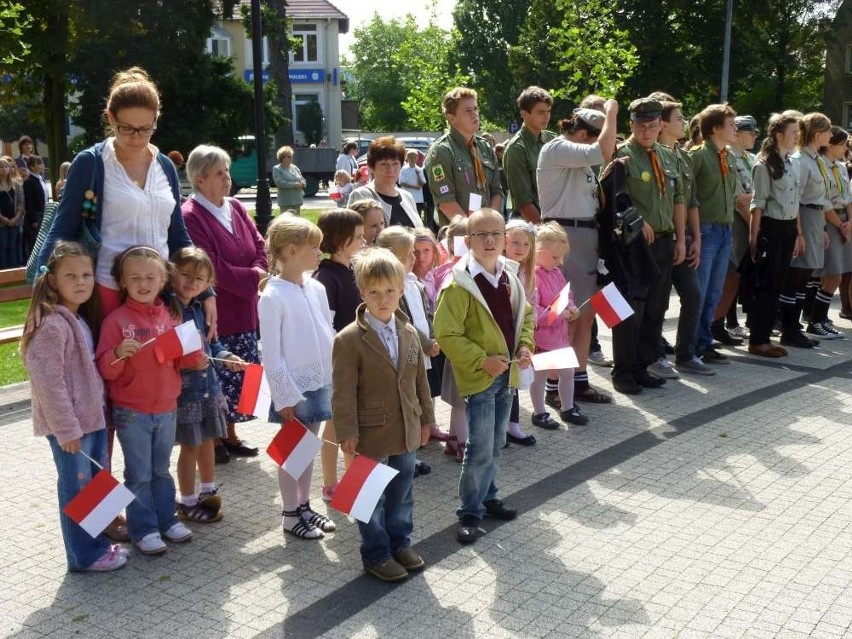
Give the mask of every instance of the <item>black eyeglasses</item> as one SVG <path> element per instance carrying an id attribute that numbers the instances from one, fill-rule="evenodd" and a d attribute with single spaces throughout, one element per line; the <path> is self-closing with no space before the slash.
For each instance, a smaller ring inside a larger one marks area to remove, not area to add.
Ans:
<path id="1" fill-rule="evenodd" d="M 157 129 L 157 126 L 145 127 L 139 127 L 139 128 L 124 124 L 119 123 L 114 127 L 117 133 L 124 136 L 131 136 L 135 134 L 144 137 L 151 137 Z"/>

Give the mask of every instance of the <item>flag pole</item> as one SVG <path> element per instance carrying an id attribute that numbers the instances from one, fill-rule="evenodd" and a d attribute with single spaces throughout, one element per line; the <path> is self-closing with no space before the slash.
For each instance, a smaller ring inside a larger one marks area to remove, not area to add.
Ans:
<path id="1" fill-rule="evenodd" d="M 96 466 L 102 470 L 105 470 L 103 466 L 98 462 L 81 449 L 78 452 L 88 459 Z"/>
<path id="2" fill-rule="evenodd" d="M 156 338 L 153 338 L 139 345 L 139 350 L 145 346 L 146 346 L 156 341 Z M 122 356 L 113 361 L 112 361 L 110 365 L 114 365 L 120 361 L 126 358 L 128 356 Z"/>

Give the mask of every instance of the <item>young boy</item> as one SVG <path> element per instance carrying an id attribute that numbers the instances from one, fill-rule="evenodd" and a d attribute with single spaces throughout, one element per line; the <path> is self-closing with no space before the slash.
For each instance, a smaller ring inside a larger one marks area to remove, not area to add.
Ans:
<path id="1" fill-rule="evenodd" d="M 505 226 L 503 216 L 496 210 L 485 208 L 470 215 L 465 241 L 470 250 L 453 268 L 452 279 L 439 296 L 434 322 L 435 335 L 451 364 L 459 392 L 465 399 L 469 430 L 459 484 L 460 501 L 457 540 L 464 544 L 475 542 L 480 533 L 479 525 L 484 515 L 504 520 L 514 519 L 517 513 L 497 499 L 496 479 L 512 402 L 512 389 L 518 385 L 520 368 L 530 367 L 534 325 L 533 310 L 526 301 L 523 288 L 517 277 L 506 269 L 502 254 L 505 241 Z"/>
<path id="2" fill-rule="evenodd" d="M 333 393 L 332 402 L 337 439 L 347 455 L 362 454 L 381 461 L 399 472 L 388 485 L 380 499 L 369 523 L 357 523 L 362 537 L 361 554 L 365 571 L 381 580 L 391 582 L 405 579 L 409 572 L 422 569 L 426 563 L 410 546 L 410 535 L 413 529 L 413 495 L 412 488 L 417 448 L 428 443 L 431 425 L 435 421 L 422 350 L 417 331 L 404 316 L 396 314 L 403 292 L 405 273 L 400 261 L 388 249 L 376 248 L 363 252 L 355 260 L 355 279 L 364 302 L 358 307 L 355 321 L 338 333 L 333 345 Z"/>

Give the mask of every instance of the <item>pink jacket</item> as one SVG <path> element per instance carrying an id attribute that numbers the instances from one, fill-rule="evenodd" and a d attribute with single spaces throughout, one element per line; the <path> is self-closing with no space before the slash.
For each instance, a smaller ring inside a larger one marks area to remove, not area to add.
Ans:
<path id="1" fill-rule="evenodd" d="M 558 317 L 552 324 L 548 325 L 546 319 L 550 307 L 566 284 L 564 276 L 559 268 L 547 270 L 537 266 L 535 272 L 537 301 L 534 306 L 537 321 L 535 335 L 536 352 L 549 351 L 570 346 L 567 320 L 563 317 Z M 568 309 L 575 308 L 573 290 L 569 295 Z"/>
<path id="2" fill-rule="evenodd" d="M 29 373 L 32 403 L 32 418 L 34 434 L 38 436 L 54 435 L 61 444 L 80 438 L 84 434 L 100 430 L 105 427 L 104 412 L 104 387 L 93 360 L 93 353 L 89 350 L 76 316 L 63 306 L 57 306 L 55 312 L 45 317 L 33 336 L 24 356 L 24 362 Z"/>

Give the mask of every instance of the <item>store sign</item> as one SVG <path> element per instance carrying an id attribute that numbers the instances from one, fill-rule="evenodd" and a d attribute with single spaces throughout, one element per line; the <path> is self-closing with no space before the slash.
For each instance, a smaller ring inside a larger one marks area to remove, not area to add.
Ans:
<path id="1" fill-rule="evenodd" d="M 311 84 L 324 83 L 326 80 L 326 73 L 324 69 L 289 69 L 289 76 L 290 82 L 296 84 Z M 244 70 L 244 80 L 247 82 L 253 82 L 254 76 L 253 68 Z M 269 68 L 264 69 L 262 78 L 264 83 L 269 80 Z"/>

